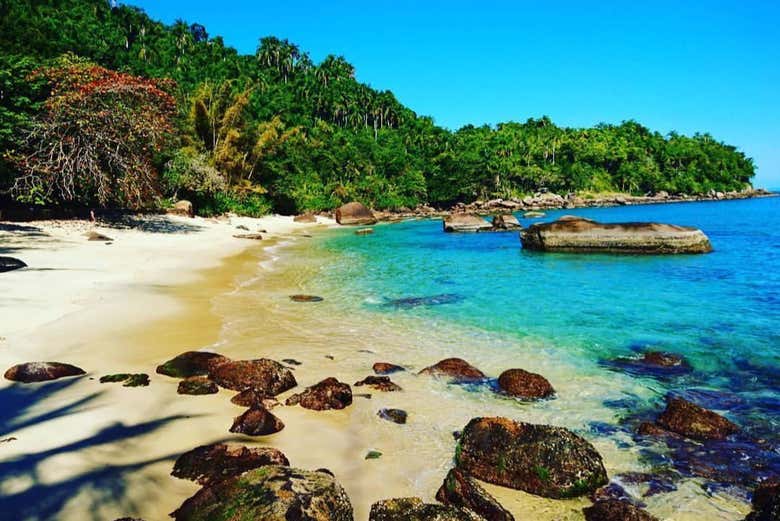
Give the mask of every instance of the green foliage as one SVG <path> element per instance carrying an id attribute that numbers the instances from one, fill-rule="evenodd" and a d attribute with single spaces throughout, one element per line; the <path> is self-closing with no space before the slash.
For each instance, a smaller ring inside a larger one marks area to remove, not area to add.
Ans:
<path id="1" fill-rule="evenodd" d="M 355 80 L 355 68 L 342 57 L 330 55 L 317 65 L 296 44 L 272 36 L 261 38 L 255 55 L 240 55 L 200 25 L 178 21 L 169 26 L 153 20 L 138 8 L 122 5 L 112 8 L 107 0 L 5 0 L 0 3 L 0 150 L 12 153 L 20 148 L 19 131 L 31 126 L 49 92 L 29 75 L 39 67 L 48 65 L 65 53 L 74 53 L 101 66 L 147 78 L 172 79 L 176 101 L 175 138 L 159 154 L 164 196 L 190 198 L 206 213 L 279 211 L 285 213 L 328 210 L 354 198 L 379 209 L 414 207 L 422 203 L 444 205 L 481 198 L 515 197 L 541 190 L 565 192 L 693 193 L 740 190 L 750 183 L 756 168 L 744 153 L 705 134 L 664 136 L 633 121 L 584 129 L 556 127 L 548 117 L 481 127 L 467 126 L 451 133 L 399 103 L 391 92 L 377 90 Z M 0 192 L 12 185 L 20 173 L 7 161 L 0 163 Z M 30 188 L 24 197 L 47 203 L 53 201 Z"/>

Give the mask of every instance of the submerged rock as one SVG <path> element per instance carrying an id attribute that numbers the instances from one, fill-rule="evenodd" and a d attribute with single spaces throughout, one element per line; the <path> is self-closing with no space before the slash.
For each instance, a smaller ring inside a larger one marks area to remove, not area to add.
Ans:
<path id="1" fill-rule="evenodd" d="M 644 353 L 638 358 L 620 358 L 604 363 L 608 366 L 638 376 L 650 376 L 660 378 L 671 377 L 689 373 L 693 370 L 686 360 L 680 355 L 662 351 L 649 351 Z"/>
<path id="2" fill-rule="evenodd" d="M 443 220 L 443 228 L 444 232 L 471 232 L 488 231 L 492 230 L 493 226 L 480 216 L 472 214 L 459 213 L 446 216 Z"/>
<path id="3" fill-rule="evenodd" d="M 220 364 L 230 361 L 230 359 L 222 355 L 216 353 L 201 351 L 187 351 L 156 367 L 156 373 L 176 378 L 185 378 L 193 376 L 203 376 L 208 375 L 210 370 Z"/>
<path id="4" fill-rule="evenodd" d="M 364 226 L 377 224 L 377 220 L 371 210 L 361 203 L 357 202 L 350 202 L 338 208 L 335 213 L 335 217 L 338 224 L 343 225 L 362 225 Z"/>
<path id="5" fill-rule="evenodd" d="M 758 485 L 754 493 L 752 502 L 753 510 L 745 519 L 745 521 L 780 521 L 780 480 L 775 479 L 765 481 Z"/>
<path id="6" fill-rule="evenodd" d="M 505 371 L 499 376 L 498 383 L 500 389 L 507 394 L 511 396 L 527 400 L 547 398 L 555 394 L 555 390 L 547 379 L 540 375 L 535 373 L 531 373 L 522 369 L 510 369 Z"/>
<path id="7" fill-rule="evenodd" d="M 467 509 L 481 516 L 488 521 L 514 521 L 514 517 L 475 480 L 457 469 L 451 469 L 437 493 L 435 498 L 441 503 L 463 509 Z"/>
<path id="8" fill-rule="evenodd" d="M 405 371 L 404 367 L 390 363 L 380 362 L 376 362 L 372 367 L 373 371 L 378 375 L 385 375 L 392 374 L 398 372 Z"/>
<path id="9" fill-rule="evenodd" d="M 283 430 L 285 426 L 281 420 L 264 408 L 260 407 L 254 406 L 235 419 L 230 429 L 230 432 L 255 436 L 269 435 Z"/>
<path id="10" fill-rule="evenodd" d="M 517 422 L 506 418 L 473 418 L 462 432 L 456 452 L 456 463 L 458 468 L 483 481 L 524 491 L 544 497 L 555 498 L 575 497 L 591 493 L 608 482 L 607 475 L 600 455 L 590 443 L 565 428 Z"/>
<path id="11" fill-rule="evenodd" d="M 254 520 L 271 521 L 353 521 L 353 510 L 346 492 L 333 476 L 325 472 L 304 470 L 283 466 L 264 466 L 204 488 L 187 500 L 171 515 L 178 521 Z"/>
<path id="12" fill-rule="evenodd" d="M 424 503 L 419 497 L 410 497 L 408 498 L 398 498 L 382 500 L 373 504 L 370 511 L 369 521 L 485 521 L 474 513 L 449 506 Z"/>
<path id="13" fill-rule="evenodd" d="M 408 416 L 406 411 L 399 409 L 382 408 L 378 411 L 377 415 L 381 418 L 388 421 L 398 424 L 405 424 Z"/>
<path id="14" fill-rule="evenodd" d="M 4 377 L 8 380 L 24 383 L 28 383 L 49 381 L 65 377 L 77 376 L 86 374 L 84 370 L 73 365 L 57 362 L 29 362 L 16 365 L 10 368 L 5 372 Z"/>
<path id="15" fill-rule="evenodd" d="M 514 231 L 522 229 L 522 226 L 515 216 L 512 214 L 495 215 L 492 220 L 492 225 L 491 227 L 492 231 Z"/>
<path id="16" fill-rule="evenodd" d="M 390 380 L 389 376 L 368 376 L 362 380 L 355 383 L 354 386 L 359 387 L 364 385 L 383 392 L 387 392 L 402 391 L 401 387 Z"/>
<path id="17" fill-rule="evenodd" d="M 123 382 L 123 387 L 144 387 L 150 384 L 149 376 L 143 373 L 133 374 L 119 373 L 121 374 L 115 374 L 103 376 L 99 380 L 100 383 L 116 383 Z"/>
<path id="18" fill-rule="evenodd" d="M 205 377 L 201 376 L 197 376 L 193 377 L 189 377 L 179 382 L 177 390 L 177 394 L 188 395 L 199 395 L 216 394 L 219 390 L 217 384 Z"/>
<path id="19" fill-rule="evenodd" d="M 290 397 L 285 401 L 286 405 L 300 405 L 305 408 L 315 410 L 343 409 L 352 403 L 352 392 L 350 386 L 337 380 L 336 378 L 330 377 L 308 388 L 304 391 Z"/>
<path id="20" fill-rule="evenodd" d="M 291 295 L 290 298 L 293 302 L 305 303 L 316 302 L 321 302 L 325 299 L 319 296 L 311 295 L 295 294 L 297 295 Z"/>
<path id="21" fill-rule="evenodd" d="M 257 359 L 253 360 L 229 361 L 213 367 L 209 374 L 210 378 L 220 386 L 231 390 L 242 391 L 246 389 L 253 389 L 268 396 L 274 396 L 295 387 L 297 383 L 293 374 L 290 370 L 278 362 L 268 359 Z"/>
<path id="22" fill-rule="evenodd" d="M 448 358 L 441 361 L 420 371 L 419 374 L 424 374 L 442 377 L 450 377 L 454 382 L 463 383 L 478 381 L 484 379 L 485 375 L 481 371 L 462 359 L 458 358 Z"/>
<path id="23" fill-rule="evenodd" d="M 586 521 L 658 521 L 658 519 L 640 508 L 627 502 L 618 500 L 606 500 L 597 502 L 591 506 L 583 509 Z"/>
<path id="24" fill-rule="evenodd" d="M 522 231 L 521 238 L 524 249 L 552 252 L 603 253 L 658 254 L 706 253 L 712 252 L 712 247 L 706 235 L 698 229 L 658 223 L 614 223 L 604 224 L 582 218 L 573 218 L 547 223 L 537 223 Z"/>
<path id="25" fill-rule="evenodd" d="M 11 271 L 27 267 L 27 264 L 20 260 L 12 257 L 0 256 L 0 273 Z"/>
<path id="26" fill-rule="evenodd" d="M 361 236 L 370 235 L 374 233 L 374 230 L 370 228 L 365 228 L 367 229 L 362 229 L 354 231 L 355 235 Z"/>
<path id="27" fill-rule="evenodd" d="M 463 297 L 461 295 L 453 294 L 439 294 L 441 295 L 436 295 L 421 297 L 406 297 L 387 301 L 384 306 L 389 307 L 393 307 L 401 309 L 409 309 L 421 306 L 431 306 L 456 303 L 462 301 Z"/>
<path id="28" fill-rule="evenodd" d="M 667 408 L 656 421 L 657 425 L 667 430 L 695 440 L 721 440 L 739 431 L 739 427 L 724 417 L 681 398 L 673 397 L 667 397 Z"/>
<path id="29" fill-rule="evenodd" d="M 528 211 L 523 214 L 524 219 L 525 218 L 541 218 L 546 216 L 546 214 L 542 212 L 536 211 Z"/>
<path id="30" fill-rule="evenodd" d="M 283 453 L 275 448 L 260 447 L 248 447 L 218 443 L 198 447 L 181 455 L 176 461 L 171 475 L 178 478 L 194 481 L 202 485 L 209 485 L 241 474 L 249 470 L 269 465 L 289 466 L 289 461 Z"/>

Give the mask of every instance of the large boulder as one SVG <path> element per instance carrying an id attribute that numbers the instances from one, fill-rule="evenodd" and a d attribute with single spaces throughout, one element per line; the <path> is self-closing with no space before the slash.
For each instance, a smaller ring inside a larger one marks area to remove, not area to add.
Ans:
<path id="1" fill-rule="evenodd" d="M 339 207 L 335 213 L 335 217 L 338 224 L 343 225 L 372 225 L 377 223 L 377 220 L 371 210 L 361 203 L 357 202 L 350 202 Z"/>
<path id="2" fill-rule="evenodd" d="M 283 466 L 264 466 L 204 488 L 188 499 L 171 515 L 178 521 L 254 520 L 271 521 L 353 521 L 353 510 L 345 490 L 329 473 L 322 471 L 309 471 Z"/>
<path id="3" fill-rule="evenodd" d="M 259 406 L 253 406 L 235 419 L 230 429 L 231 433 L 244 434 L 250 436 L 261 436 L 273 434 L 282 430 L 285 426 L 283 422 L 277 417 L 264 408 Z"/>
<path id="4" fill-rule="evenodd" d="M 780 480 L 772 479 L 763 482 L 759 484 L 754 493 L 752 502 L 753 510 L 745 519 L 745 521 L 780 521 Z"/>
<path id="5" fill-rule="evenodd" d="M 443 482 L 436 495 L 436 499 L 444 504 L 471 510 L 489 521 L 514 521 L 514 517 L 499 503 L 474 479 L 457 469 L 451 469 Z"/>
<path id="6" fill-rule="evenodd" d="M 488 231 L 492 230 L 493 226 L 483 218 L 475 214 L 459 213 L 455 213 L 444 218 L 443 223 L 443 230 L 446 232 L 473 232 Z"/>
<path id="7" fill-rule="evenodd" d="M 425 374 L 440 377 L 448 377 L 453 381 L 459 383 L 475 382 L 485 378 L 485 374 L 481 371 L 464 360 L 459 358 L 449 358 L 441 361 L 420 371 L 419 374 Z"/>
<path id="8" fill-rule="evenodd" d="M 19 269 L 27 267 L 27 264 L 20 260 L 12 257 L 0 256 L 0 273 Z"/>
<path id="9" fill-rule="evenodd" d="M 485 521 L 473 512 L 448 506 L 424 503 L 419 497 L 410 497 L 381 500 L 372 505 L 369 516 L 369 521 Z"/>
<path id="10" fill-rule="evenodd" d="M 499 376 L 498 383 L 500 389 L 508 395 L 526 400 L 531 400 L 551 397 L 555 394 L 555 390 L 547 379 L 541 375 L 529 372 L 522 369 L 510 369 L 505 371 Z"/>
<path id="11" fill-rule="evenodd" d="M 273 396 L 295 387 L 297 383 L 293 374 L 290 370 L 278 362 L 268 359 L 257 359 L 253 360 L 230 361 L 214 366 L 209 373 L 210 378 L 220 386 L 231 390 L 242 391 L 246 389 L 253 389 L 269 396 Z"/>
<path id="12" fill-rule="evenodd" d="M 23 383 L 28 383 L 49 381 L 65 377 L 84 375 L 86 371 L 73 365 L 57 362 L 29 362 L 16 365 L 10 368 L 5 372 L 4 377 L 8 380 Z"/>
<path id="13" fill-rule="evenodd" d="M 600 455 L 589 442 L 565 428 L 517 422 L 506 418 L 473 418 L 462 432 L 456 452 L 457 467 L 476 478 L 491 483 L 551 498 L 564 498 L 580 496 L 591 493 L 608 482 L 607 475 Z"/>
<path id="14" fill-rule="evenodd" d="M 286 405 L 300 405 L 305 408 L 317 411 L 335 409 L 343 409 L 352 403 L 352 391 L 349 385 L 338 381 L 336 378 L 330 377 L 308 388 L 302 392 L 289 397 L 286 401 Z"/>
<path id="15" fill-rule="evenodd" d="M 504 214 L 500 215 L 495 215 L 492 220 L 492 231 L 514 231 L 522 229 L 522 226 L 516 217 L 512 214 Z"/>
<path id="16" fill-rule="evenodd" d="M 712 251 L 712 247 L 706 235 L 698 229 L 658 223 L 627 223 L 605 224 L 582 218 L 570 218 L 548 223 L 540 223 L 532 225 L 521 232 L 521 241 L 525 249 L 552 252 L 601 253 L 661 254 L 707 253 Z"/>
<path id="17" fill-rule="evenodd" d="M 658 519 L 640 508 L 626 501 L 612 499 L 610 500 L 598 501 L 590 507 L 583 509 L 586 521 L 658 521 Z"/>
<path id="18" fill-rule="evenodd" d="M 209 374 L 210 370 L 222 363 L 229 361 L 229 358 L 216 353 L 200 351 L 188 351 L 177 356 L 156 367 L 156 373 L 176 378 L 186 378 L 194 376 L 204 376 Z"/>
<path id="19" fill-rule="evenodd" d="M 192 217 L 194 216 L 194 209 L 193 205 L 190 201 L 186 200 L 180 200 L 175 203 L 172 207 L 167 209 L 166 211 L 168 214 Z"/>
<path id="20" fill-rule="evenodd" d="M 739 427 L 727 419 L 720 415 L 679 397 L 667 397 L 667 408 L 656 421 L 657 425 L 667 430 L 695 440 L 721 440 L 739 431 Z"/>
<path id="21" fill-rule="evenodd" d="M 248 447 L 218 443 L 198 447 L 183 454 L 176 460 L 171 475 L 178 478 L 194 481 L 202 485 L 212 484 L 241 474 L 249 470 L 269 465 L 289 466 L 289 461 L 283 453 L 275 448 L 261 447 Z"/>

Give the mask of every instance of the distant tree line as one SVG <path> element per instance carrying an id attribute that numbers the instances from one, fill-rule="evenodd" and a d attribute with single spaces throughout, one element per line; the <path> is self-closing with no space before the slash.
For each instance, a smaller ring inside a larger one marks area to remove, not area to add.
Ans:
<path id="1" fill-rule="evenodd" d="M 706 134 L 664 136 L 633 121 L 584 129 L 557 127 L 548 117 L 449 131 L 399 103 L 390 91 L 380 91 L 356 81 L 354 68 L 342 56 L 328 56 L 318 65 L 294 43 L 273 37 L 261 38 L 255 55 L 242 55 L 199 25 L 179 21 L 170 26 L 154 21 L 139 9 L 100 0 L 4 0 L 0 5 L 0 183 L 1 196 L 35 204 L 75 204 L 140 208 L 162 205 L 174 198 L 190 198 L 203 213 L 234 211 L 255 216 L 272 210 L 287 213 L 333 209 L 344 201 L 359 200 L 377 208 L 413 207 L 422 203 L 444 205 L 484 198 L 517 196 L 541 190 L 560 192 L 695 193 L 744 189 L 754 175 L 754 163 L 740 151 Z"/>

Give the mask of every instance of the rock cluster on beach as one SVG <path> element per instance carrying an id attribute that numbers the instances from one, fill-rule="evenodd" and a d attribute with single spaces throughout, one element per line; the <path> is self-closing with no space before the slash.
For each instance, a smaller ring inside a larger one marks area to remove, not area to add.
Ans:
<path id="1" fill-rule="evenodd" d="M 654 254 L 708 253 L 712 251 L 712 247 L 706 235 L 698 229 L 658 223 L 614 223 L 604 224 L 580 217 L 566 216 L 554 222 L 534 224 L 520 232 L 523 249 L 551 252 Z"/>

